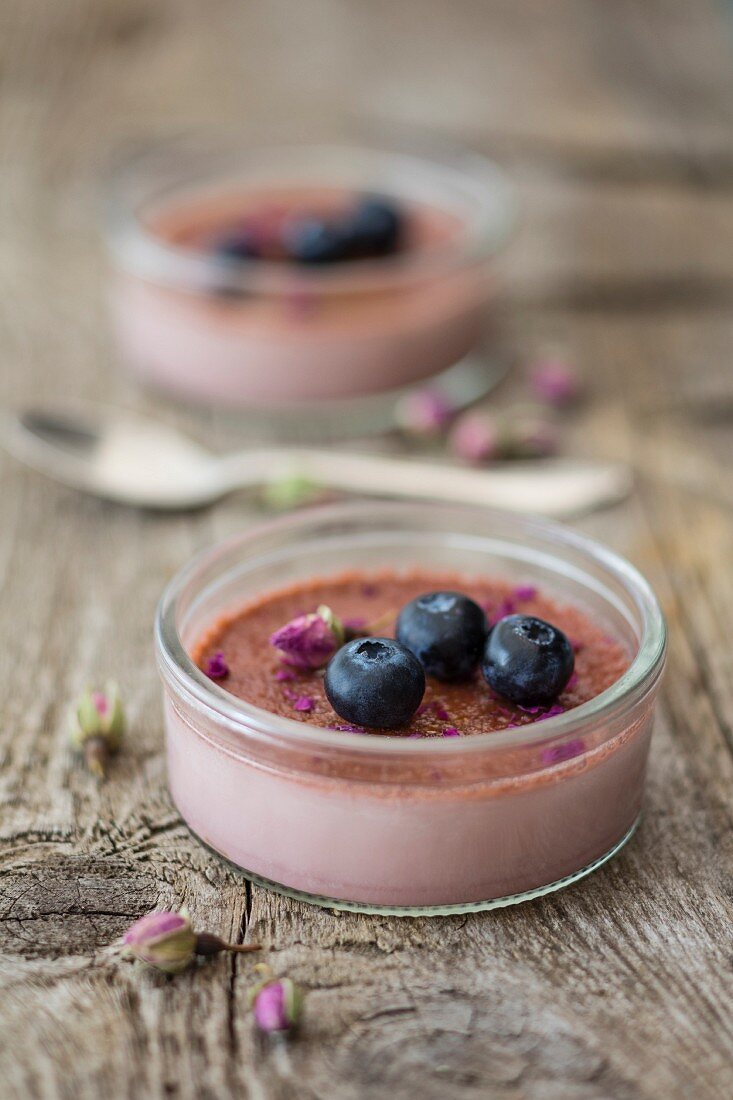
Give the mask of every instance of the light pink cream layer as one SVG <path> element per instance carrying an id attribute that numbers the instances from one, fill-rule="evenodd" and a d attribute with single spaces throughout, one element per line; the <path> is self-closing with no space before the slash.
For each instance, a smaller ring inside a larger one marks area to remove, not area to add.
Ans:
<path id="1" fill-rule="evenodd" d="M 207 844 L 245 870 L 294 890 L 343 901 L 384 906 L 427 907 L 481 902 L 536 890 L 572 875 L 608 854 L 629 833 L 640 811 L 651 730 L 651 713 L 598 750 L 523 777 L 441 787 L 439 781 L 424 787 L 299 774 L 239 754 L 204 733 L 168 699 L 166 704 L 169 780 L 174 800 L 187 823 Z"/>

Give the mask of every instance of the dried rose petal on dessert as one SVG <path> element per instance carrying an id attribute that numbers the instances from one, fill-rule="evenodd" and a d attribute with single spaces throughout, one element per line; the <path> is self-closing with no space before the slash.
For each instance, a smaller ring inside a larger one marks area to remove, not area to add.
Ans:
<path id="1" fill-rule="evenodd" d="M 527 601 L 535 599 L 539 593 L 535 585 L 525 584 L 516 586 L 512 593 L 513 598 L 519 601 Z"/>
<path id="2" fill-rule="evenodd" d="M 562 704 L 554 704 L 536 719 L 539 721 L 554 717 L 564 713 L 566 709 Z"/>
<path id="3" fill-rule="evenodd" d="M 272 634 L 270 638 L 270 644 L 281 652 L 283 661 L 290 666 L 304 670 L 312 670 L 324 667 L 333 655 L 344 643 L 344 626 L 334 615 L 329 607 L 322 605 L 315 612 L 298 616 Z"/>
<path id="4" fill-rule="evenodd" d="M 206 665 L 205 672 L 208 677 L 215 680 L 222 680 L 228 677 L 230 670 L 222 651 L 217 651 L 208 661 Z"/>

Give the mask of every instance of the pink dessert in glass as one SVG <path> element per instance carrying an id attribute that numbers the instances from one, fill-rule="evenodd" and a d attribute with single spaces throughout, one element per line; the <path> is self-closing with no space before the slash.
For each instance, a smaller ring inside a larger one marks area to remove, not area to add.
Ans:
<path id="1" fill-rule="evenodd" d="M 487 325 L 494 280 L 490 262 L 513 222 L 513 202 L 506 182 L 491 164 L 478 157 L 432 159 L 365 148 L 301 146 L 214 156 L 165 149 L 141 159 L 120 175 L 113 190 L 109 236 L 113 262 L 111 297 L 113 321 L 123 358 L 141 379 L 181 397 L 210 404 L 275 408 L 356 398 L 397 390 L 446 371 L 470 355 Z M 366 196 L 379 196 L 400 212 L 400 242 L 386 251 L 345 252 L 334 262 L 298 262 L 281 246 L 294 219 L 341 219 Z M 227 249 L 226 242 L 245 232 L 258 243 L 254 248 Z"/>
<path id="2" fill-rule="evenodd" d="M 467 911 L 504 905 L 553 890 L 583 876 L 612 856 L 632 833 L 640 813 L 656 692 L 664 663 L 665 633 L 661 610 L 645 582 L 630 565 L 598 544 L 552 524 L 468 508 L 376 505 L 322 508 L 265 526 L 202 555 L 175 580 L 161 601 L 156 640 L 164 685 L 170 787 L 183 817 L 196 834 L 252 877 L 282 891 L 331 906 L 405 914 Z M 575 672 L 553 705 L 523 709 L 495 696 L 478 677 L 450 686 L 427 678 L 426 697 L 413 719 L 399 730 L 371 731 L 342 720 L 327 703 L 320 673 L 283 664 L 267 638 L 285 616 L 311 612 L 315 602 L 328 598 L 355 630 L 375 611 L 385 636 L 384 605 L 448 584 L 485 605 L 490 622 L 511 608 L 556 620 L 576 645 Z"/>

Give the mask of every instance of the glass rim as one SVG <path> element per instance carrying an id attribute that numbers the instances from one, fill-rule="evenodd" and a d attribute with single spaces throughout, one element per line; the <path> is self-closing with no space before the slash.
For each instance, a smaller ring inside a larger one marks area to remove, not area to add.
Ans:
<path id="1" fill-rule="evenodd" d="M 409 754 L 413 760 L 436 753 L 454 758 L 532 746 L 542 742 L 559 741 L 581 734 L 588 723 L 621 716 L 652 690 L 662 673 L 666 656 L 667 628 L 661 607 L 647 580 L 627 559 L 596 540 L 556 522 L 497 509 L 452 505 L 347 502 L 310 508 L 258 524 L 200 551 L 168 583 L 158 605 L 155 620 L 156 655 L 165 684 L 172 678 L 179 693 L 183 693 L 197 708 L 207 710 L 218 722 L 245 739 L 275 741 L 295 749 L 327 749 L 370 756 Z M 603 567 L 632 597 L 641 621 L 641 635 L 637 652 L 628 669 L 611 686 L 587 702 L 555 716 L 512 729 L 472 734 L 459 738 L 410 738 L 398 733 L 368 735 L 331 729 L 280 716 L 236 697 L 211 679 L 191 661 L 175 624 L 178 600 L 213 559 L 266 535 L 286 534 L 327 522 L 357 521 L 377 512 L 384 517 L 423 513 L 428 509 L 456 515 L 468 513 L 514 521 L 552 545 L 573 549 Z"/>
<path id="2" fill-rule="evenodd" d="M 127 157 L 109 175 L 105 205 L 108 248 L 123 269 L 151 281 L 178 288 L 195 290 L 225 285 L 244 290 L 261 289 L 269 293 L 291 294 L 294 287 L 326 293 L 349 293 L 364 286 L 400 284 L 411 279 L 434 276 L 476 265 L 497 255 L 513 233 L 519 218 L 519 204 L 516 189 L 507 174 L 491 159 L 479 153 L 434 141 L 423 145 L 391 147 L 389 142 L 286 141 L 250 145 L 225 141 L 219 136 L 219 156 L 231 157 L 241 166 L 259 154 L 272 156 L 305 155 L 369 155 L 418 164 L 422 170 L 449 171 L 469 185 L 479 212 L 456 242 L 429 252 L 407 252 L 385 257 L 344 262 L 329 268 L 297 267 L 267 260 L 223 262 L 199 250 L 167 242 L 145 227 L 136 204 L 128 199 L 125 188 L 158 157 L 171 156 L 191 142 L 191 137 L 152 144 Z M 216 166 L 205 176 L 182 173 L 177 186 L 197 183 L 204 187 L 217 183 Z M 193 146 L 188 153 L 197 154 Z"/>

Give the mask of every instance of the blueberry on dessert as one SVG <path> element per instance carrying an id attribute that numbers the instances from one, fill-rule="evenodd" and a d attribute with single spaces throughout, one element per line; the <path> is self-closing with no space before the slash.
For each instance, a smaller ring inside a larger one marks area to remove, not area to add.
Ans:
<path id="1" fill-rule="evenodd" d="M 442 681 L 455 681 L 469 679 L 481 658 L 488 628 L 484 611 L 472 600 L 458 592 L 442 591 L 421 595 L 406 605 L 399 614 L 396 626 L 396 636 L 399 642 L 416 656 L 428 674 Z"/>
<path id="2" fill-rule="evenodd" d="M 421 703 L 425 689 L 425 675 L 419 662 L 411 652 L 393 639 L 375 637 L 364 639 L 356 639 L 339 649 L 327 666 L 324 683 L 326 695 L 335 712 L 347 722 L 357 725 L 385 729 L 396 729 L 408 723 Z"/>
<path id="3" fill-rule="evenodd" d="M 256 235 L 249 229 L 245 227 L 239 230 L 233 231 L 215 242 L 215 254 L 224 261 L 237 260 L 247 260 L 261 258 L 261 248 Z"/>
<path id="4" fill-rule="evenodd" d="M 291 220 L 284 228 L 283 244 L 289 258 L 301 264 L 328 264 L 348 259 L 350 255 L 350 243 L 348 235 L 339 224 L 322 218 L 312 217 L 304 217 Z"/>
<path id="5" fill-rule="evenodd" d="M 502 619 L 491 630 L 485 648 L 482 671 L 488 685 L 498 694 L 518 705 L 526 707 L 547 705 L 553 702 L 566 686 L 574 670 L 574 653 L 571 643 L 561 630 L 539 618 L 514 613 Z"/>
<path id="6" fill-rule="evenodd" d="M 396 251 L 400 244 L 403 233 L 403 217 L 398 207 L 387 198 L 376 195 L 365 195 L 360 200 L 347 222 L 353 253 L 358 256 L 371 257 L 387 255 Z"/>

